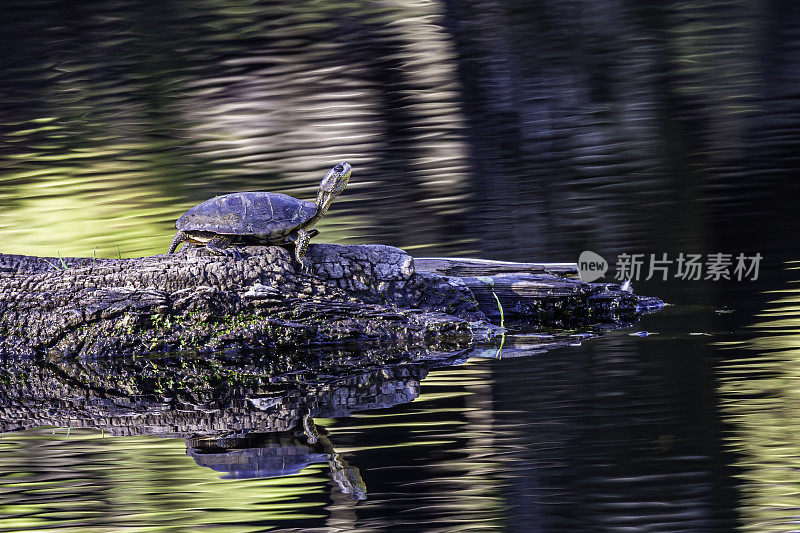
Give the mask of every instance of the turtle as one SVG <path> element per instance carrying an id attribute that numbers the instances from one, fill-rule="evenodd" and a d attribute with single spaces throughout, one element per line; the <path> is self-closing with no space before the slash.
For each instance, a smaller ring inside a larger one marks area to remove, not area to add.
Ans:
<path id="1" fill-rule="evenodd" d="M 304 270 L 309 270 L 310 266 L 305 258 L 310 239 L 320 232 L 312 227 L 326 214 L 333 200 L 346 188 L 352 171 L 351 166 L 346 160 L 331 168 L 321 181 L 315 202 L 300 200 L 284 194 L 258 191 L 233 193 L 212 198 L 194 207 L 181 216 L 175 223 L 177 230 L 167 253 L 173 253 L 182 242 L 199 245 L 205 245 L 208 251 L 215 255 L 238 256 L 238 250 L 227 248 L 233 244 L 282 245 L 295 244 L 294 256 Z"/>

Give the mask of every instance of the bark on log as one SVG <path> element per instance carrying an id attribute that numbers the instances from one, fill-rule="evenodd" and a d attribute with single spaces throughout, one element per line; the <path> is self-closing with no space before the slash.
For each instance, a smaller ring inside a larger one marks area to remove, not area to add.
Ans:
<path id="1" fill-rule="evenodd" d="M 550 274 L 565 277 L 577 278 L 578 272 L 577 263 L 528 263 L 499 261 L 471 258 L 416 258 L 415 264 L 418 271 L 422 271 L 457 277 L 482 276 L 488 276 L 500 274 L 515 274 L 519 273 L 540 274 Z"/>
<path id="2" fill-rule="evenodd" d="M 485 316 L 498 310 L 492 291 L 499 296 L 506 312 L 554 323 L 567 319 L 616 320 L 634 314 L 643 300 L 610 284 L 588 284 L 566 277 L 569 267 L 534 268 L 527 264 L 484 263 L 484 276 L 475 261 L 442 267 L 442 261 L 420 260 L 417 269 L 413 258 L 400 249 L 379 245 L 347 246 L 316 243 L 307 252 L 314 269 L 313 275 L 300 272 L 287 249 L 276 247 L 241 247 L 242 259 L 209 256 L 203 248 L 188 249 L 177 254 L 130 259 L 44 258 L 0 254 L 0 353 L 24 354 L 95 355 L 254 348 L 353 342 L 389 343 L 399 350 L 420 346 L 430 349 L 453 350 L 469 346 L 496 331 Z M 465 276 L 442 275 L 448 270 Z"/>
<path id="3" fill-rule="evenodd" d="M 660 300 L 636 295 L 614 283 L 587 283 L 580 281 L 576 263 L 520 263 L 467 258 L 420 258 L 415 260 L 416 271 L 456 277 L 468 287 L 475 297 L 482 312 L 492 319 L 502 314 L 506 317 L 529 320 L 543 326 L 573 326 L 581 324 L 610 322 L 616 323 L 634 320 L 637 314 L 659 309 L 664 304 Z"/>

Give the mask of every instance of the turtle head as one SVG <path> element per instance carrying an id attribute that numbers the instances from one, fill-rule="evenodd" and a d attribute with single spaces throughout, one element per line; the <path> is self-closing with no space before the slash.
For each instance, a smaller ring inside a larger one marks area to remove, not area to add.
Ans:
<path id="1" fill-rule="evenodd" d="M 320 184 L 316 202 L 318 209 L 318 215 L 323 215 L 327 212 L 333 200 L 344 191 L 349 181 L 352 170 L 351 166 L 347 161 L 343 161 L 332 168 L 323 179 Z"/>

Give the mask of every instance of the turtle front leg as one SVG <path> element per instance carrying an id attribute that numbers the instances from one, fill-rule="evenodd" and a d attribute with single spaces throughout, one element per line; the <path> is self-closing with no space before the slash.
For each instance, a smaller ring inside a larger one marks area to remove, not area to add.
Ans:
<path id="1" fill-rule="evenodd" d="M 233 241 L 233 237 L 229 235 L 214 235 L 208 242 L 206 245 L 207 250 L 214 255 L 229 257 L 233 255 L 238 257 L 238 251 L 227 249 Z"/>
<path id="2" fill-rule="evenodd" d="M 309 244 L 312 235 L 307 231 L 303 229 L 299 229 L 297 232 L 297 237 L 295 241 L 295 258 L 301 266 L 302 271 L 306 274 L 313 274 L 313 269 L 310 261 L 305 257 Z"/>

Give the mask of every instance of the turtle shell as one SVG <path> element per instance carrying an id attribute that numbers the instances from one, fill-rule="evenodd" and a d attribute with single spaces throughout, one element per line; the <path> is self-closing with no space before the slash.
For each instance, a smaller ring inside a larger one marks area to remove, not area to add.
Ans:
<path id="1" fill-rule="evenodd" d="M 312 218 L 317 210 L 316 204 L 308 201 L 300 200 L 284 194 L 263 192 L 242 192 L 215 197 L 196 206 L 180 217 L 176 222 L 176 229 L 184 231 L 206 231 L 220 234 L 241 235 L 257 235 L 264 238 L 276 238 L 286 235 Z"/>

